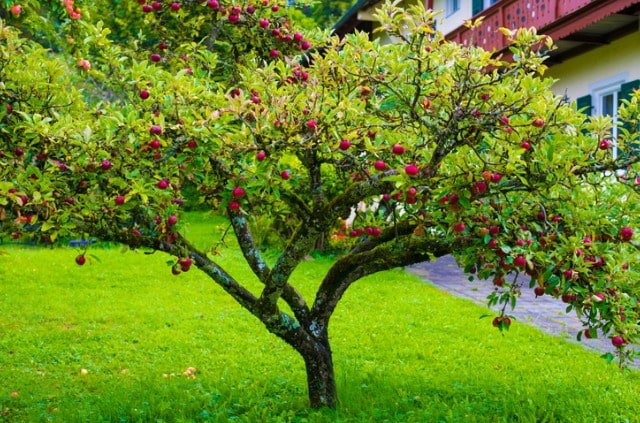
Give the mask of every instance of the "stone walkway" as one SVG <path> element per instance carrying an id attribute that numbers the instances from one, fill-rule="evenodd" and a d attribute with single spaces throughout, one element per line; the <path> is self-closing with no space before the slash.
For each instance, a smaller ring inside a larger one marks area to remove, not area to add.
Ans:
<path id="1" fill-rule="evenodd" d="M 514 310 L 508 312 L 508 314 L 515 316 L 517 321 L 537 327 L 544 332 L 555 336 L 559 336 L 571 342 L 579 343 L 585 347 L 599 353 L 610 352 L 615 350 L 608 338 L 588 339 L 583 338 L 581 342 L 577 342 L 576 335 L 583 327 L 574 312 L 565 313 L 567 305 L 558 299 L 548 296 L 537 297 L 526 283 Z M 433 262 L 427 262 L 409 267 L 406 270 L 424 279 L 433 283 L 436 287 L 460 297 L 467 298 L 483 306 L 487 306 L 486 298 L 495 288 L 490 281 L 475 280 L 471 283 L 451 256 L 444 256 Z M 636 362 L 631 365 L 640 368 L 640 363 Z"/>

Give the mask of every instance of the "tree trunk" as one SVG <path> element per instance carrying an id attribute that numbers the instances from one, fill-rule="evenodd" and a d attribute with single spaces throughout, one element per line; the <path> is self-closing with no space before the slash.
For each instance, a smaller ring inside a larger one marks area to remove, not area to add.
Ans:
<path id="1" fill-rule="evenodd" d="M 318 409 L 326 407 L 332 409 L 336 408 L 337 395 L 331 349 L 328 341 L 328 337 L 323 337 L 324 339 L 307 346 L 299 351 L 305 362 L 307 375 L 308 393 L 311 408 Z"/>
<path id="2" fill-rule="evenodd" d="M 299 353 L 304 360 L 307 375 L 308 395 L 310 403 L 310 407 L 315 409 L 326 408 L 336 409 L 337 395 L 335 381 L 332 355 L 326 328 L 320 329 L 316 326 L 311 330 L 303 330 L 299 327 L 295 330 L 278 333 L 279 335 Z"/>

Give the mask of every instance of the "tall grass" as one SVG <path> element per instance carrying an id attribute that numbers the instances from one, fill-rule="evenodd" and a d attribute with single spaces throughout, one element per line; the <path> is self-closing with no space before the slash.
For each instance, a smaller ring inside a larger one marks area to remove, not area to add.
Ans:
<path id="1" fill-rule="evenodd" d="M 487 309 L 449 295 L 400 270 L 378 274 L 356 283 L 346 294 L 333 319 L 331 330 L 340 400 L 337 411 L 314 411 L 307 408 L 304 368 L 300 357 L 196 270 L 173 277 L 162 253 L 123 252 L 115 245 L 101 245 L 83 268 L 73 262 L 79 251 L 71 248 L 40 249 L 11 246 L 0 249 L 0 418 L 5 421 L 112 422 L 158 421 L 335 422 L 432 422 L 638 421 L 640 380 L 636 371 L 620 371 L 589 351 L 516 322 L 504 337 L 485 319 L 478 319 Z M 319 257 L 305 262 L 292 278 L 308 296 L 331 263 L 330 257 Z M 257 283 L 241 265 L 241 254 L 231 246 L 218 257 L 238 277 L 258 289 Z M 189 231 L 202 245 L 222 233 L 199 214 L 193 214 Z"/>

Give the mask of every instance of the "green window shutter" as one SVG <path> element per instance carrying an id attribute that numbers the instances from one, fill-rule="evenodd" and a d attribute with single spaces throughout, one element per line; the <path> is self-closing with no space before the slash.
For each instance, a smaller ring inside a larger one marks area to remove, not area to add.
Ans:
<path id="1" fill-rule="evenodd" d="M 619 104 L 622 104 L 622 100 L 629 100 L 631 96 L 635 90 L 640 89 L 640 80 L 636 80 L 626 83 L 622 84 L 620 89 L 619 98 Z M 636 155 L 640 152 L 640 142 L 636 134 L 636 138 L 628 141 L 628 148 L 629 154 Z M 627 122 L 622 125 L 622 129 L 628 131 L 632 131 L 634 126 Z"/>
<path id="2" fill-rule="evenodd" d="M 577 109 L 581 111 L 585 114 L 589 116 L 591 116 L 592 108 L 592 99 L 591 95 L 586 95 L 576 99 L 576 101 Z"/>
<path id="3" fill-rule="evenodd" d="M 635 90 L 640 88 L 640 80 L 635 80 L 621 85 L 619 99 L 622 100 L 629 100 L 632 94 Z"/>
<path id="4" fill-rule="evenodd" d="M 480 13 L 484 8 L 483 0 L 473 0 L 472 7 L 472 15 L 474 16 Z"/>

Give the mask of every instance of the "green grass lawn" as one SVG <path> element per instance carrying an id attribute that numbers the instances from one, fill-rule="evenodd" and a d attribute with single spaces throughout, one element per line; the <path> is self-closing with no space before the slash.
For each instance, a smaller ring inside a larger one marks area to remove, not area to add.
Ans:
<path id="1" fill-rule="evenodd" d="M 303 360 L 196 270 L 172 277 L 164 255 L 120 251 L 120 247 L 107 245 L 90 250 L 94 256 L 82 268 L 73 262 L 79 251 L 71 248 L 42 249 L 0 245 L 0 419 L 7 421 L 112 422 L 210 421 L 291 422 L 513 422 L 598 422 L 637 421 L 640 414 L 640 379 L 637 371 L 620 371 L 591 352 L 516 322 L 504 337 L 492 327 L 490 319 L 478 319 L 487 309 L 446 294 L 399 270 L 382 273 L 358 282 L 347 292 L 332 321 L 331 331 L 340 401 L 338 411 L 308 410 Z M 332 259 L 322 257 L 307 261 L 295 274 L 294 281 L 310 294 Z M 220 233 L 200 215 L 193 215 L 190 231 L 202 242 Z M 221 258 L 238 278 L 245 278 L 238 251 L 225 249 Z M 184 374 L 190 366 L 196 369 L 192 378 Z M 247 275 L 254 290 L 257 282 Z"/>

